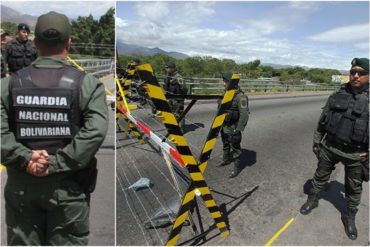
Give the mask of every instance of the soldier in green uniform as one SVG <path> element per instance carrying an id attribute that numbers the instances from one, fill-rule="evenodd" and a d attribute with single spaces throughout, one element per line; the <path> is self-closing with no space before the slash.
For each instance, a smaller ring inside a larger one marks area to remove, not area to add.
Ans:
<path id="1" fill-rule="evenodd" d="M 362 181 L 368 181 L 368 163 L 369 133 L 368 126 L 369 110 L 368 106 L 369 94 L 369 58 L 353 58 L 350 73 L 350 81 L 344 85 L 336 92 L 330 96 L 326 104 L 320 117 L 318 126 L 314 134 L 313 145 L 313 151 L 318 158 L 318 165 L 312 181 L 312 187 L 309 192 L 307 202 L 301 207 L 300 212 L 305 215 L 318 206 L 319 193 L 330 178 L 331 172 L 335 169 L 335 165 L 340 162 L 344 164 L 345 172 L 345 193 L 347 208 L 346 212 L 342 213 L 342 218 L 347 236 L 354 241 L 357 237 L 357 231 L 355 223 L 355 218 L 360 202 L 362 190 Z"/>
<path id="2" fill-rule="evenodd" d="M 66 60 L 68 50 L 71 44 L 71 26 L 66 16 L 55 12 L 50 12 L 38 18 L 35 30 L 35 43 L 40 55 L 31 65 L 18 71 L 1 82 L 1 163 L 7 167 L 7 182 L 5 188 L 5 203 L 8 245 L 87 245 L 89 232 L 89 212 L 90 194 L 94 189 L 97 172 L 95 155 L 104 140 L 107 130 L 108 120 L 104 86 L 98 79 L 75 68 Z"/>
<path id="3" fill-rule="evenodd" d="M 167 73 L 167 77 L 165 78 L 164 85 L 164 90 L 165 90 L 167 94 L 182 95 L 186 95 L 187 93 L 187 88 L 185 82 L 185 81 L 182 76 L 178 73 L 176 66 L 176 64 L 172 62 L 167 62 L 165 68 Z M 169 104 L 174 114 L 177 119 L 180 117 L 184 110 L 184 99 L 169 99 Z M 180 126 L 183 131 L 185 130 L 185 119 L 184 117 L 181 121 Z"/>
<path id="4" fill-rule="evenodd" d="M 24 23 L 20 23 L 18 27 L 17 37 L 11 41 L 7 44 L 5 50 L 6 50 L 5 54 L 5 61 L 7 65 L 7 72 L 13 73 L 24 67 L 30 65 L 32 61 L 36 59 L 38 55 L 32 41 L 28 39 L 29 33 L 30 33 L 30 29 L 28 25 Z"/>
<path id="5" fill-rule="evenodd" d="M 231 107 L 228 111 L 225 119 L 224 124 L 221 130 L 221 136 L 223 144 L 223 162 L 218 166 L 224 166 L 230 164 L 233 160 L 232 158 L 234 157 L 234 167 L 229 177 L 230 178 L 236 177 L 240 173 L 241 169 L 240 158 L 242 151 L 240 146 L 242 138 L 242 134 L 247 124 L 249 117 L 249 111 L 248 98 L 241 89 L 237 87 L 235 95 Z M 233 73 L 227 72 L 222 75 L 225 88 L 230 81 Z M 234 152 L 233 157 L 232 156 L 231 150 Z"/>
<path id="6" fill-rule="evenodd" d="M 5 53 L 5 47 L 8 42 L 10 41 L 8 39 L 9 35 L 10 34 L 1 28 L 1 78 L 2 78 L 6 76 L 5 61 L 3 53 L 4 55 Z"/>

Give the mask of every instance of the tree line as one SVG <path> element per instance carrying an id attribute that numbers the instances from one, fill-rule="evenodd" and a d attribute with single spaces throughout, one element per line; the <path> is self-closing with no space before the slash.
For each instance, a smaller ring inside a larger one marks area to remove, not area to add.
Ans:
<path id="1" fill-rule="evenodd" d="M 72 47 L 70 52 L 73 54 L 81 54 L 97 56 L 106 57 L 114 57 L 115 55 L 114 44 L 115 46 L 115 10 L 112 6 L 105 14 L 101 16 L 99 20 L 95 20 L 91 14 L 86 17 L 79 16 L 77 19 L 72 21 L 72 32 L 71 34 L 72 40 L 76 45 Z"/>
<path id="2" fill-rule="evenodd" d="M 315 68 L 306 69 L 298 66 L 287 68 L 282 68 L 276 69 L 270 66 L 266 66 L 262 65 L 259 59 L 247 63 L 237 64 L 233 59 L 219 59 L 212 57 L 203 57 L 197 56 L 184 59 L 177 59 L 161 54 L 156 54 L 152 56 L 141 55 L 133 56 L 119 55 L 119 70 L 123 69 L 132 59 L 140 59 L 141 63 L 150 63 L 157 75 L 161 75 L 165 74 L 164 67 L 167 62 L 175 62 L 178 70 L 181 75 L 185 77 L 203 77 L 220 78 L 222 73 L 226 71 L 230 71 L 241 75 L 241 78 L 252 79 L 263 77 L 267 78 L 278 77 L 280 81 L 295 83 L 300 83 L 301 80 L 308 80 L 315 83 L 332 83 L 332 75 L 340 75 L 341 73 L 337 70 L 333 69 Z"/>

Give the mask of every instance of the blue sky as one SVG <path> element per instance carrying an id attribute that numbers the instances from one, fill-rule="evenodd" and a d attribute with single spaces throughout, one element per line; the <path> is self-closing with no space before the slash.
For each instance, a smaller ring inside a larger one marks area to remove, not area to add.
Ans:
<path id="1" fill-rule="evenodd" d="M 26 1 L 22 0 L 4 1 L 2 0 L 1 3 L 5 6 L 9 7 L 21 13 L 37 16 L 46 13 L 50 11 L 56 11 L 64 14 L 70 18 L 75 19 L 79 16 L 87 16 L 91 13 L 95 19 L 99 19 L 101 15 L 105 14 L 107 10 L 111 7 L 115 7 L 115 1 L 101 0 L 103 1 L 76 1 L 72 0 L 62 1 Z"/>
<path id="2" fill-rule="evenodd" d="M 352 57 L 369 57 L 369 2 L 306 2 L 117 2 L 116 22 L 117 28 L 117 39 L 126 43 L 135 44 L 150 47 L 157 47 L 170 51 L 182 52 L 191 56 L 198 55 L 233 59 L 240 63 L 257 59 L 261 59 L 263 63 L 272 63 L 341 69 L 348 70 Z"/>

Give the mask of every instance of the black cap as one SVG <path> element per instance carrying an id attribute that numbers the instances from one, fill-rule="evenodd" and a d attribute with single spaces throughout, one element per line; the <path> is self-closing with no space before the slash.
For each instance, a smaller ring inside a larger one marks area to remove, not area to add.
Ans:
<path id="1" fill-rule="evenodd" d="M 39 16 L 36 24 L 35 31 L 35 37 L 47 41 L 55 41 L 59 40 L 66 41 L 70 36 L 71 30 L 71 26 L 68 19 L 66 15 L 52 11 L 48 13 L 40 16 Z"/>
<path id="2" fill-rule="evenodd" d="M 20 23 L 19 25 L 18 23 L 18 30 L 28 30 L 26 31 L 30 32 L 30 29 L 28 25 L 24 23 Z"/>

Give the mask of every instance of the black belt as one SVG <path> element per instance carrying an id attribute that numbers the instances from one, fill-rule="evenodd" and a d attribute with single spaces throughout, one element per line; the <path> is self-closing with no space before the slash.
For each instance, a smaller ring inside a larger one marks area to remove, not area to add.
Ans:
<path id="1" fill-rule="evenodd" d="M 329 147 L 333 147 L 342 151 L 346 153 L 361 152 L 368 152 L 367 148 L 361 145 L 357 145 L 343 144 L 339 143 L 334 141 L 334 142 L 330 140 L 326 140 L 325 144 Z"/>

